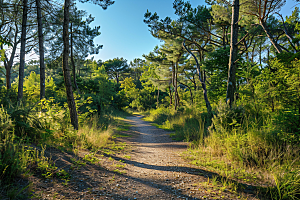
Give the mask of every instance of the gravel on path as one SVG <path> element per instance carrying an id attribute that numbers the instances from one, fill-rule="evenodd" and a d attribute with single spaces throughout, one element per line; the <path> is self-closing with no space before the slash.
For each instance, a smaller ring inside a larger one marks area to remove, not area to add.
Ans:
<path id="1" fill-rule="evenodd" d="M 234 194 L 226 189 L 222 191 L 204 185 L 212 178 L 213 173 L 204 170 L 190 164 L 180 156 L 181 152 L 187 150 L 188 143 L 184 142 L 176 142 L 171 139 L 168 132 L 153 126 L 148 122 L 141 120 L 141 115 L 127 117 L 126 121 L 133 125 L 126 133 L 129 137 L 119 137 L 115 140 L 119 142 L 126 142 L 132 151 L 113 154 L 106 154 L 99 156 L 99 162 L 95 164 L 89 163 L 83 166 L 74 169 L 71 159 L 74 155 L 56 150 L 50 152 L 55 161 L 56 167 L 63 168 L 71 175 L 71 179 L 65 184 L 58 180 L 46 180 L 36 177 L 30 177 L 33 184 L 33 194 L 31 199 L 155 199 L 224 199 L 240 199 L 239 194 Z M 86 151 L 80 152 L 80 156 L 83 157 L 90 152 Z M 246 199 L 256 199 L 250 196 Z"/>

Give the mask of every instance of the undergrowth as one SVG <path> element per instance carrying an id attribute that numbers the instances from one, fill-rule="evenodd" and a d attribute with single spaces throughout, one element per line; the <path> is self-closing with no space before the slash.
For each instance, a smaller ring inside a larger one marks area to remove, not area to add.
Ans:
<path id="1" fill-rule="evenodd" d="M 257 189 L 257 192 L 265 198 L 278 199 L 300 199 L 300 138 L 296 128 L 291 127 L 291 123 L 299 118 L 297 115 L 292 115 L 290 111 L 282 111 L 275 116 L 273 113 L 263 112 L 263 108 L 251 105 L 242 105 L 238 106 L 234 105 L 231 109 L 227 104 L 221 102 L 215 109 L 213 119 L 209 120 L 206 114 L 193 109 L 187 108 L 176 111 L 165 108 L 160 108 L 146 112 L 145 120 L 154 122 L 155 125 L 164 129 L 174 131 L 171 135 L 176 139 L 190 142 L 190 148 L 182 155 L 194 164 L 209 170 L 217 172 L 220 176 L 225 177 L 229 180 L 234 180 L 241 183 L 254 185 Z"/>
<path id="2" fill-rule="evenodd" d="M 124 114 L 114 110 L 100 115 L 93 110 L 89 110 L 79 113 L 79 118 L 81 122 L 78 130 L 73 129 L 69 121 L 69 114 L 68 109 L 54 102 L 54 98 L 48 100 L 44 100 L 32 105 L 26 105 L 11 106 L 6 108 L 0 107 L 0 177 L 0 187 L 1 185 L 0 195 L 4 195 L 10 198 L 15 199 L 21 198 L 21 192 L 13 192 L 11 197 L 8 195 L 11 191 L 11 186 L 14 182 L 16 178 L 22 178 L 37 174 L 46 179 L 56 177 L 64 181 L 66 185 L 70 177 L 63 169 L 58 169 L 53 161 L 44 154 L 48 147 L 53 147 L 58 148 L 64 151 L 72 151 L 80 149 L 88 149 L 92 152 L 96 152 L 100 149 L 109 146 L 116 148 L 118 146 L 111 141 L 115 128 L 114 126 L 117 116 L 124 116 Z M 76 105 L 82 106 L 90 102 L 84 100 Z M 23 195 L 28 185 L 21 190 Z"/>

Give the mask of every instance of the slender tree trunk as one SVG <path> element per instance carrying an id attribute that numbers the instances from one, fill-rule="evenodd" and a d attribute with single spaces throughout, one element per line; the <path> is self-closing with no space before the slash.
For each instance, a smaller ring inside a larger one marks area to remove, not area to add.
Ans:
<path id="1" fill-rule="evenodd" d="M 229 65 L 228 74 L 227 90 L 226 97 L 226 102 L 229 103 L 229 104 L 231 108 L 233 101 L 234 103 L 234 98 L 236 90 L 236 63 L 238 51 L 237 41 L 238 39 L 238 30 L 239 10 L 239 0 L 234 0 L 233 2 L 232 9 L 232 13 L 231 32 L 230 51 Z"/>
<path id="2" fill-rule="evenodd" d="M 178 70 L 178 65 L 177 67 L 178 63 L 176 61 L 175 66 L 175 80 L 174 78 L 175 84 L 175 93 L 176 99 L 175 97 L 176 101 L 175 106 L 175 110 L 178 108 L 180 100 L 179 98 L 178 89 L 178 83 L 177 85 L 178 81 L 177 76 L 178 72 L 177 74 Z"/>
<path id="3" fill-rule="evenodd" d="M 43 33 L 43 29 L 42 18 L 41 9 L 40 0 L 36 0 L 37 12 L 38 31 L 39 45 L 40 64 L 40 99 L 46 98 L 45 97 L 45 72 L 44 55 L 44 46 Z"/>
<path id="4" fill-rule="evenodd" d="M 259 62 L 261 66 L 262 63 L 262 43 L 260 43 L 259 48 L 260 46 L 259 51 Z"/>
<path id="5" fill-rule="evenodd" d="M 254 43 L 252 51 L 251 55 L 252 53 L 251 58 L 251 62 L 253 63 L 254 62 L 255 52 L 256 47 L 256 43 Z"/>
<path id="6" fill-rule="evenodd" d="M 17 40 L 18 31 L 18 27 L 16 25 L 16 29 L 14 39 L 14 43 L 10 57 L 9 61 L 6 56 L 5 54 L 5 59 L 4 63 L 6 71 L 6 88 L 9 89 L 11 88 L 11 70 L 13 63 L 13 62 L 15 55 L 18 43 L 20 43 Z"/>
<path id="7" fill-rule="evenodd" d="M 172 64 L 172 85 L 174 89 L 174 94 L 175 92 L 174 97 L 174 107 L 176 111 L 177 105 L 177 99 L 176 90 L 177 88 L 175 86 L 175 67 L 173 63 Z"/>
<path id="8" fill-rule="evenodd" d="M 193 79 L 192 83 L 193 81 L 195 92 L 197 89 L 197 85 L 195 80 L 195 76 L 193 74 Z"/>
<path id="9" fill-rule="evenodd" d="M 23 0 L 23 11 L 22 26 L 21 41 L 20 58 L 19 76 L 18 93 L 18 101 L 21 101 L 23 97 L 23 84 L 24 78 L 25 60 L 25 53 L 26 35 L 27 15 L 28 7 L 28 2 L 27 0 Z"/>
<path id="10" fill-rule="evenodd" d="M 116 79 L 118 85 L 119 83 L 119 73 L 117 71 Z"/>
<path id="11" fill-rule="evenodd" d="M 6 88 L 9 89 L 11 88 L 11 67 L 8 66 L 4 68 L 6 68 Z"/>
<path id="12" fill-rule="evenodd" d="M 159 91 L 160 93 L 159 86 L 158 87 L 157 100 L 157 109 L 159 106 L 159 93 L 160 95 Z"/>
<path id="13" fill-rule="evenodd" d="M 204 99 L 205 101 L 208 114 L 212 117 L 212 108 L 207 95 L 206 80 L 206 76 L 205 71 L 203 75 L 204 79 L 200 78 L 202 77 L 201 75 L 201 71 L 199 63 L 195 55 L 187 48 L 185 44 L 185 40 L 184 39 L 183 45 L 186 50 L 192 55 L 196 62 L 198 77 L 199 80 L 202 86 L 204 97 Z"/>
<path id="14" fill-rule="evenodd" d="M 222 37 L 223 49 L 226 49 L 226 44 L 225 37 L 227 37 L 225 34 L 225 27 L 222 27 L 223 35 Z"/>
<path id="15" fill-rule="evenodd" d="M 63 56 L 63 73 L 67 96 L 67 100 L 70 113 L 71 123 L 73 125 L 74 129 L 78 130 L 78 118 L 73 94 L 71 77 L 70 72 L 71 71 L 68 65 L 69 49 L 69 35 L 68 30 L 69 22 L 69 18 L 70 0 L 65 0 L 64 9 L 64 14 L 63 33 L 63 41 L 64 45 Z"/>
<path id="16" fill-rule="evenodd" d="M 185 86 L 189 89 L 191 98 L 192 105 L 193 103 L 193 94 L 191 89 L 192 88 L 188 86 L 188 85 L 181 82 L 178 82 L 181 84 Z"/>
<path id="17" fill-rule="evenodd" d="M 171 87 L 169 85 L 169 92 L 170 100 L 170 104 L 171 106 L 173 102 L 172 101 L 172 96 Z"/>
<path id="18" fill-rule="evenodd" d="M 266 24 L 264 21 L 260 20 L 260 24 L 267 36 L 270 40 L 272 44 L 278 53 L 281 53 L 282 51 L 281 47 L 280 47 L 274 39 L 272 35 L 270 34 Z"/>
<path id="19" fill-rule="evenodd" d="M 76 77 L 76 68 L 74 60 L 73 51 L 73 35 L 72 26 L 72 22 L 71 25 L 70 29 L 71 33 L 71 39 L 70 37 L 71 41 L 70 39 L 71 45 L 70 44 L 71 54 L 71 60 L 72 66 L 73 82 L 75 87 L 78 93 L 80 94 L 80 91 L 77 84 Z"/>

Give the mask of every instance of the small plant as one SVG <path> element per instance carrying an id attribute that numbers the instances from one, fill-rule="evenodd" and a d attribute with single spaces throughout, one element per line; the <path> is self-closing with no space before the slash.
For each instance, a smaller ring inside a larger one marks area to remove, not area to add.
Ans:
<path id="1" fill-rule="evenodd" d="M 113 175 L 113 176 L 109 181 L 113 182 L 114 180 L 115 182 L 115 175 Z"/>
<path id="2" fill-rule="evenodd" d="M 89 162 L 92 164 L 96 164 L 95 163 L 100 161 L 100 159 L 94 156 L 96 155 L 92 154 L 86 154 L 83 159 L 84 161 Z"/>
<path id="3" fill-rule="evenodd" d="M 74 159 L 76 158 L 71 158 L 71 160 L 73 163 L 72 168 L 75 168 L 75 166 L 78 170 L 81 166 L 85 166 L 86 164 L 86 163 L 80 160 Z"/>
<path id="4" fill-rule="evenodd" d="M 125 174 L 127 172 L 124 170 L 120 171 L 119 169 L 115 169 L 114 172 L 121 174 Z"/>
<path id="5" fill-rule="evenodd" d="M 122 165 L 120 164 L 116 164 L 115 167 L 119 168 L 123 168 L 127 165 L 126 164 Z"/>
<path id="6" fill-rule="evenodd" d="M 56 176 L 60 178 L 61 179 L 70 179 L 71 178 L 70 174 L 69 174 L 63 169 L 59 170 L 57 173 L 56 171 Z"/>
<path id="7" fill-rule="evenodd" d="M 128 155 L 124 155 L 123 157 L 129 159 L 132 157 Z"/>

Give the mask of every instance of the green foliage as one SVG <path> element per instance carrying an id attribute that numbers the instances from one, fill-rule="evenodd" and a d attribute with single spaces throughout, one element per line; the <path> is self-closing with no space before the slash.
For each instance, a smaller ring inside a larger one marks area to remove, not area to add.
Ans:
<path id="1" fill-rule="evenodd" d="M 129 72 L 128 71 L 128 67 L 127 60 L 123 58 L 117 58 L 108 60 L 102 64 L 104 66 L 106 71 L 110 78 L 111 78 L 115 79 L 118 84 L 120 79 L 122 77 L 124 77 L 125 73 Z"/>
<path id="2" fill-rule="evenodd" d="M 220 102 L 217 108 L 217 112 L 213 119 L 212 118 L 213 127 L 212 125 L 211 129 L 216 129 L 221 132 L 224 131 L 231 130 L 237 127 L 241 126 L 245 117 L 245 111 L 243 107 L 234 105 L 230 109 L 229 105 L 221 101 Z"/>
<path id="3" fill-rule="evenodd" d="M 300 169 L 292 169 L 292 168 L 288 166 L 284 166 L 283 169 L 277 169 L 277 171 L 273 174 L 275 183 L 277 185 L 273 188 L 272 188 L 270 192 L 273 199 L 287 200 L 290 199 L 299 199 L 300 197 Z"/>
<path id="4" fill-rule="evenodd" d="M 161 107 L 157 109 L 153 109 L 149 111 L 149 116 L 146 117 L 145 120 L 153 122 L 158 124 L 161 125 L 168 120 L 168 116 L 169 118 L 172 114 L 172 111 L 168 108 Z"/>

